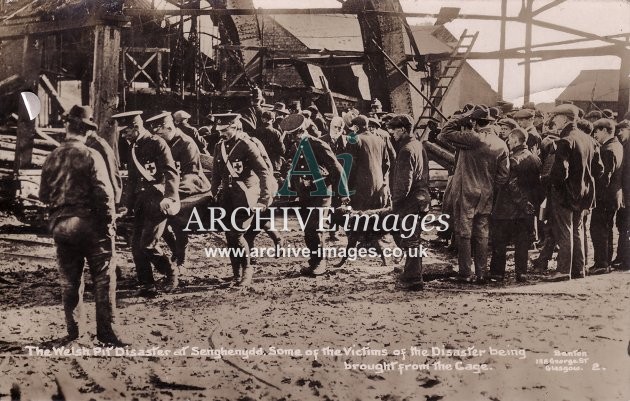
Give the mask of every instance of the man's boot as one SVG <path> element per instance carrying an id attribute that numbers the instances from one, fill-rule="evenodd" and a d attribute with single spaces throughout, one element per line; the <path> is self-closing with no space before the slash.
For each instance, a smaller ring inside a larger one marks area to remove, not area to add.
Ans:
<path id="1" fill-rule="evenodd" d="M 101 268 L 93 269 L 97 272 L 93 275 L 96 313 L 97 339 L 101 342 L 119 347 L 129 346 L 129 342 L 125 341 L 113 328 L 115 309 L 115 291 L 116 287 L 115 276 L 115 269 L 110 266 L 110 262 L 108 259 Z"/>
<path id="2" fill-rule="evenodd" d="M 420 290 L 424 288 L 422 272 L 422 259 L 419 257 L 415 257 L 407 256 L 403 270 L 403 271 L 399 277 L 400 281 L 405 285 L 407 289 L 414 290 Z"/>
<path id="3" fill-rule="evenodd" d="M 243 269 L 242 276 L 240 280 L 238 285 L 242 287 L 250 287 L 252 284 L 254 270 L 253 267 L 249 266 L 245 266 Z"/>

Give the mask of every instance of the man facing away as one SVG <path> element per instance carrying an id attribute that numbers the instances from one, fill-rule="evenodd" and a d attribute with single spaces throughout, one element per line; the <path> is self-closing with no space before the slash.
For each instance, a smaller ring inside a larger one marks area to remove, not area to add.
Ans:
<path id="1" fill-rule="evenodd" d="M 62 292 L 62 298 L 68 334 L 65 340 L 70 341 L 79 338 L 83 291 L 83 268 L 86 260 L 93 279 L 96 309 L 97 339 L 103 343 L 119 346 L 127 345 L 113 327 L 115 315 L 115 266 L 113 262 L 115 211 L 113 190 L 104 161 L 98 152 L 84 145 L 87 132 L 98 127 L 86 116 L 88 112 L 83 106 L 74 106 L 67 116 L 65 141 L 48 155 L 42 169 L 39 198 L 50 206 L 50 227 L 56 246 Z"/>
<path id="2" fill-rule="evenodd" d="M 584 277 L 584 267 L 585 263 L 583 233 L 582 227 L 584 214 L 593 206 L 595 198 L 595 178 L 601 177 L 603 166 L 596 151 L 594 141 L 587 135 L 574 127 L 578 117 L 578 112 L 575 106 L 566 104 L 557 106 L 551 112 L 553 125 L 558 130 L 560 139 L 555 142 L 554 162 L 550 174 L 551 191 L 549 200 L 553 211 L 551 218 L 553 235 L 558 245 L 557 269 L 547 280 L 552 281 L 558 281 Z"/>
<path id="3" fill-rule="evenodd" d="M 450 120 L 443 128 L 438 139 L 449 143 L 460 150 L 453 177 L 445 197 L 445 204 L 452 204 L 454 231 L 457 237 L 458 243 L 459 281 L 470 283 L 475 281 L 471 271 L 471 259 L 473 255 L 477 282 L 483 282 L 487 263 L 488 252 L 489 220 L 496 187 L 506 183 L 509 175 L 509 162 L 507 146 L 496 134 L 490 125 L 495 119 L 490 110 L 477 105 L 477 108 Z"/>

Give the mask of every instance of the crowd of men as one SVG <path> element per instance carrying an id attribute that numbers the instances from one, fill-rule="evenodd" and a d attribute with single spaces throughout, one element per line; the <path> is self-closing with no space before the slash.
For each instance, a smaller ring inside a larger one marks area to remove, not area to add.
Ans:
<path id="1" fill-rule="evenodd" d="M 66 140 L 48 156 L 42 171 L 40 199 L 50 206 L 50 226 L 57 248 L 69 340 L 78 337 L 83 265 L 86 260 L 95 285 L 98 340 L 115 345 L 126 344 L 114 327 L 116 274 L 113 256 L 116 218 L 122 216 L 132 222 L 131 248 L 139 287 L 138 296 L 152 297 L 158 293 L 153 270 L 165 276 L 162 290 L 168 292 L 179 286 L 179 268 L 185 264 L 191 213 L 204 222 L 208 204 L 218 206 L 234 217 L 225 233 L 228 247 L 236 251 L 229 256 L 235 286 L 251 287 L 254 270 L 248 251 L 262 230 L 280 247 L 285 240 L 267 224 L 254 230 L 252 209 L 263 215 L 278 196 L 295 196 L 304 226 L 304 241 L 311 254 L 301 274 L 311 277 L 326 273 L 327 263 L 319 251 L 328 239 L 318 227 L 322 216 L 310 213 L 308 209 L 349 206 L 353 212 L 378 211 L 421 218 L 430 210 L 428 156 L 409 115 L 386 113 L 376 98 L 365 116 L 351 108 L 338 115 L 323 115 L 314 104 L 303 111 L 299 102 L 279 103 L 266 108 L 258 91 L 249 106 L 238 113 L 214 114 L 211 125 L 198 130 L 190 125 L 186 111 L 164 112 L 146 118 L 141 111 L 128 111 L 111 116 L 123 139 L 118 156 L 98 134 L 89 106 L 74 106 L 66 116 Z M 532 269 L 542 273 L 558 247 L 557 268 L 548 278 L 557 281 L 586 275 L 584 229 L 589 214 L 595 265 L 588 270 L 593 274 L 608 272 L 612 267 L 628 268 L 628 218 L 624 203 L 629 206 L 628 168 L 630 127 L 627 119 L 617 124 L 611 116 L 592 111 L 585 116 L 575 105 L 560 105 L 547 116 L 530 107 L 515 111 L 480 105 L 466 105 L 439 128 L 436 123 L 430 139 L 455 153 L 456 162 L 444 195 L 443 212 L 450 214 L 454 243 L 458 248 L 459 281 L 467 283 L 505 280 L 507 244 L 514 242 L 516 280 L 526 282 L 529 268 L 528 252 L 536 240 L 542 249 Z M 392 234 L 406 256 L 400 277 L 401 285 L 409 289 L 423 289 L 422 258 L 409 250 L 420 247 L 420 227 Z M 612 261 L 615 215 L 620 233 L 616 260 Z M 123 194 L 118 161 L 128 170 L 128 181 Z M 158 242 L 165 241 L 171 256 L 163 253 Z"/>

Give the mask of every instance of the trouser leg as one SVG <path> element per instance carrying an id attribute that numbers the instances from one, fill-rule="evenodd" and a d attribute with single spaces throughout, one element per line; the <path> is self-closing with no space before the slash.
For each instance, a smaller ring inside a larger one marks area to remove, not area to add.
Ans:
<path id="1" fill-rule="evenodd" d="M 72 337 L 77 337 L 80 333 L 80 329 L 82 317 L 82 302 L 84 287 L 83 275 L 84 261 L 83 252 L 75 246 L 65 244 L 57 242 L 57 257 L 59 266 L 60 280 L 62 291 L 62 301 L 64 309 L 65 318 L 68 335 Z"/>
<path id="2" fill-rule="evenodd" d="M 605 211 L 599 208 L 597 208 L 592 211 L 591 218 L 590 231 L 593 244 L 594 258 L 594 268 L 607 267 L 606 262 L 607 258 L 606 254 L 608 249 L 608 231 L 606 225 L 606 215 Z"/>
<path id="3" fill-rule="evenodd" d="M 113 237 L 107 237 L 95 242 L 95 246 L 88 256 L 87 260 L 94 284 L 94 291 L 96 311 L 97 337 L 102 338 L 110 338 L 116 335 L 112 326 L 115 320 L 115 312 L 116 308 L 115 297 L 116 286 L 115 265 L 113 257 Z"/>
<path id="4" fill-rule="evenodd" d="M 571 262 L 571 275 L 584 275 L 585 263 L 584 240 L 584 236 L 583 223 L 585 215 L 583 211 L 573 211 L 573 250 Z"/>
<path id="5" fill-rule="evenodd" d="M 534 217 L 529 218 L 512 220 L 514 230 L 513 234 L 515 249 L 515 253 L 514 257 L 515 261 L 515 271 L 517 275 L 523 275 L 527 273 L 528 253 L 532 240 L 532 233 L 534 230 Z"/>
<path id="6" fill-rule="evenodd" d="M 471 263 L 472 253 L 471 238 L 469 237 L 457 236 L 458 246 L 458 254 L 459 276 L 464 277 L 469 277 L 471 274 Z"/>
<path id="7" fill-rule="evenodd" d="M 313 209 L 309 217 L 309 212 L 308 207 L 325 208 L 322 216 L 324 220 L 327 216 L 327 211 L 331 201 L 330 197 L 319 197 L 321 198 L 309 197 L 302 205 L 299 211 L 302 218 L 306 220 L 304 232 L 305 243 L 310 252 L 309 265 L 312 267 L 319 265 L 323 259 L 319 250 L 325 246 L 325 240 L 322 232 L 318 231 L 320 226 L 320 215 L 317 209 Z"/>
<path id="8" fill-rule="evenodd" d="M 403 249 L 406 255 L 405 264 L 401 276 L 401 280 L 409 283 L 418 284 L 422 284 L 423 280 L 422 273 L 423 267 L 422 262 L 422 258 L 420 254 L 420 248 L 421 230 L 417 228 L 413 231 L 407 231 L 403 233 L 406 238 L 400 238 L 401 249 Z"/>
<path id="9" fill-rule="evenodd" d="M 573 237 L 573 211 L 559 204 L 554 203 L 553 213 L 551 213 L 553 235 L 557 242 L 558 247 L 557 266 L 557 271 L 564 274 L 570 274 L 571 270 L 573 254 L 573 248 L 574 244 Z"/>
<path id="10" fill-rule="evenodd" d="M 490 264 L 490 274 L 493 276 L 499 276 L 503 277 L 505 274 L 506 258 L 507 246 L 510 236 L 510 230 L 514 228 L 512 224 L 512 220 L 500 220 L 496 219 L 492 221 L 492 256 Z"/>
<path id="11" fill-rule="evenodd" d="M 473 227 L 472 246 L 475 269 L 475 273 L 478 278 L 484 277 L 487 273 L 488 246 L 489 230 L 489 215 L 476 215 L 473 221 Z"/>

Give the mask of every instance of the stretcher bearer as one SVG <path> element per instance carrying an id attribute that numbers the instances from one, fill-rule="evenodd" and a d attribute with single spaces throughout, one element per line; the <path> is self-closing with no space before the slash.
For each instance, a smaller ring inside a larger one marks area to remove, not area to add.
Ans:
<path id="1" fill-rule="evenodd" d="M 133 233 L 131 242 L 132 252 L 140 287 L 137 296 L 151 297 L 157 295 L 152 267 L 167 276 L 165 290 L 170 291 L 178 286 L 178 278 L 168 257 L 164 255 L 157 244 L 163 233 L 167 216 L 177 214 L 180 207 L 178 191 L 179 177 L 170 149 L 163 139 L 148 132 L 144 127 L 140 110 L 115 114 L 111 118 L 116 119 L 123 136 L 131 145 L 128 158 L 129 162 L 129 192 L 127 196 L 128 211 L 133 215 Z"/>
<path id="2" fill-rule="evenodd" d="M 223 208 L 230 221 L 229 228 L 226 232 L 227 245 L 231 250 L 230 259 L 234 277 L 236 284 L 244 287 L 252 285 L 253 269 L 250 264 L 249 248 L 244 236 L 254 216 L 254 209 L 266 209 L 270 199 L 274 194 L 270 192 L 271 183 L 274 179 L 273 172 L 263 158 L 260 151 L 254 142 L 244 133 L 240 115 L 233 113 L 213 115 L 217 122 L 217 129 L 220 133 L 221 139 L 215 148 L 212 173 L 211 190 L 217 202 L 218 206 Z"/>

